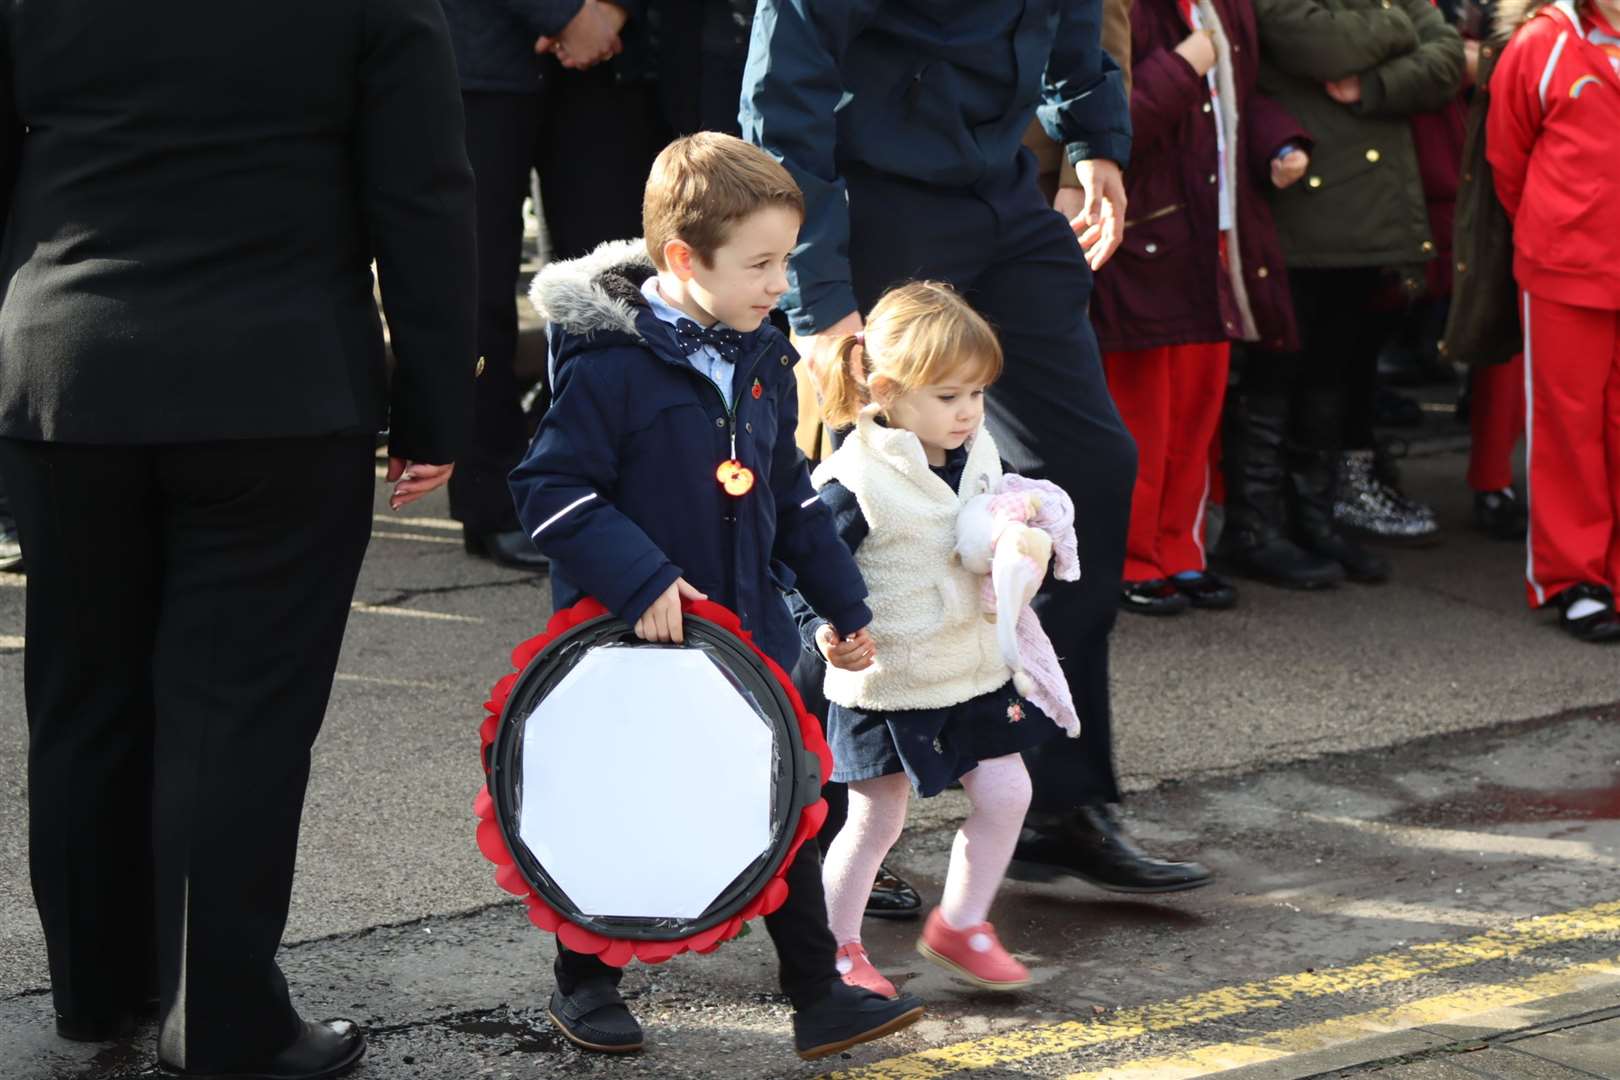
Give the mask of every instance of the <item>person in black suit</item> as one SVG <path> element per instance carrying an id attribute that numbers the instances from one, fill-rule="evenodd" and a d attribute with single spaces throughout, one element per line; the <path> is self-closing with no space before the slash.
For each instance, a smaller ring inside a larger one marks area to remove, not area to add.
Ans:
<path id="1" fill-rule="evenodd" d="M 29 733 L 30 869 L 48 952 L 59 1034 L 96 1041 L 125 1035 L 155 993 L 162 1017 L 159 1060 L 179 1073 L 282 1078 L 336 1075 L 358 1060 L 365 1043 L 353 1026 L 304 1023 L 274 960 L 287 915 L 311 746 L 323 719 L 358 571 L 369 538 L 377 431 L 386 428 L 395 509 L 443 483 L 466 438 L 475 365 L 474 195 L 448 33 L 437 0 L 285 0 L 251 10 L 200 0 L 136 6 L 114 0 L 56 0 L 48 6 L 0 0 L 0 296 L 0 463 L 29 565 L 25 686 Z M 371 263 L 376 260 L 397 363 L 390 379 L 374 296 Z"/>
<path id="2" fill-rule="evenodd" d="M 530 173 L 538 172 L 548 245 L 555 260 L 579 258 L 604 242 L 640 234 L 642 191 L 653 159 L 666 140 L 646 74 L 646 30 L 642 0 L 441 0 L 450 26 L 463 95 L 469 154 L 477 178 L 480 287 L 478 348 L 487 368 L 477 387 L 472 441 L 450 485 L 450 515 L 462 523 L 466 551 L 516 569 L 543 570 L 548 564 L 519 526 L 506 481 L 528 446 L 530 425 L 521 405 L 524 389 L 517 374 L 518 320 L 515 294 L 523 240 L 522 207 L 531 190 Z"/>

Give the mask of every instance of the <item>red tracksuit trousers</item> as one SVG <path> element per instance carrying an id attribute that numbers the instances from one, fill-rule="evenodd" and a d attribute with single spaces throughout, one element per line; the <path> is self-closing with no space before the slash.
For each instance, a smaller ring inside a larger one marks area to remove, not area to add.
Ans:
<path id="1" fill-rule="evenodd" d="M 1570 306 L 1540 295 L 1523 295 L 1524 350 L 1530 528 L 1527 564 L 1528 593 L 1531 606 L 1540 606 L 1572 586 L 1585 582 L 1620 591 L 1620 311 Z"/>
<path id="2" fill-rule="evenodd" d="M 1522 353 L 1508 362 L 1480 368 L 1473 371 L 1472 400 L 1470 408 L 1471 448 L 1467 481 L 1474 492 L 1500 491 L 1513 485 L 1512 452 L 1525 429 L 1525 383 Z"/>
<path id="3" fill-rule="evenodd" d="M 1108 385 L 1121 416 L 1137 443 L 1139 462 L 1133 497 L 1123 577 L 1128 581 L 1152 580 L 1206 568 L 1203 534 L 1212 473 L 1211 448 L 1218 427 L 1226 391 L 1230 354 L 1229 342 L 1179 345 L 1104 353 L 1103 362 Z"/>

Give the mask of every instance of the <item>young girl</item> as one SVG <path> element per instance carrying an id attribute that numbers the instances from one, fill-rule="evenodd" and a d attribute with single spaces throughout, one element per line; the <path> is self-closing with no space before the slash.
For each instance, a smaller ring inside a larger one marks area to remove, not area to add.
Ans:
<path id="1" fill-rule="evenodd" d="M 823 412 L 830 427 L 855 426 L 841 447 L 818 468 L 813 478 L 868 584 L 873 618 L 868 630 L 845 641 L 825 624 L 812 632 L 827 662 L 828 734 L 836 764 L 833 779 L 849 783 L 849 818 L 825 855 L 824 878 L 830 923 L 839 948 L 839 967 L 847 983 L 892 995 L 895 987 L 873 967 L 860 942 L 861 919 L 878 867 L 903 830 L 909 787 L 928 798 L 960 779 L 974 807 L 955 838 L 941 905 L 929 915 L 917 949 L 950 972 L 986 988 L 1007 991 L 1027 984 L 1029 972 L 1003 948 L 986 916 L 1014 849 L 1032 791 L 1020 752 L 1057 733 L 1056 726 L 1016 692 L 980 602 L 983 578 L 966 571 L 954 557 L 957 515 L 968 498 L 995 487 L 1003 472 L 994 442 L 982 426 L 985 389 L 1001 372 L 1002 352 L 991 327 L 946 285 L 918 281 L 892 290 L 872 309 L 863 334 L 845 339 L 822 377 Z"/>
<path id="2" fill-rule="evenodd" d="M 1620 151 L 1613 136 L 1620 127 L 1620 3 L 1615 0 L 1527 0 L 1497 7 L 1498 28 L 1514 32 L 1490 78 L 1485 143 L 1498 197 L 1513 226 L 1514 276 L 1521 290 L 1527 420 L 1529 538 L 1527 589 L 1532 607 L 1557 606 L 1564 629 L 1582 642 L 1620 641 L 1615 591 L 1620 588 Z"/>

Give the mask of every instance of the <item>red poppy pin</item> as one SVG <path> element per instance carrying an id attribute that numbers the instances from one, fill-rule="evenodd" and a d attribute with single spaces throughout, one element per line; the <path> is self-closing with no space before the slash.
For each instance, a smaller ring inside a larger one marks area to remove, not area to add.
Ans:
<path id="1" fill-rule="evenodd" d="M 759 400 L 763 394 L 763 389 L 761 381 L 756 378 L 753 383 L 752 388 L 752 396 L 755 400 Z"/>

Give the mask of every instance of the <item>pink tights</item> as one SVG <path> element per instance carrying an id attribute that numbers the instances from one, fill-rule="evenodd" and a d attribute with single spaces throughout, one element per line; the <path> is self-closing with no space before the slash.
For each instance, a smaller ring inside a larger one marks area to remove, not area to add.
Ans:
<path id="1" fill-rule="evenodd" d="M 1030 781 L 1020 756 L 1015 754 L 984 761 L 961 779 L 973 808 L 955 836 L 941 904 L 944 920 L 955 929 L 967 929 L 985 921 L 1014 849 L 1031 797 Z M 860 941 L 861 920 L 880 864 L 899 837 L 904 826 L 911 785 L 903 773 L 849 783 L 849 818 L 825 855 L 823 873 L 830 927 L 839 945 Z"/>

